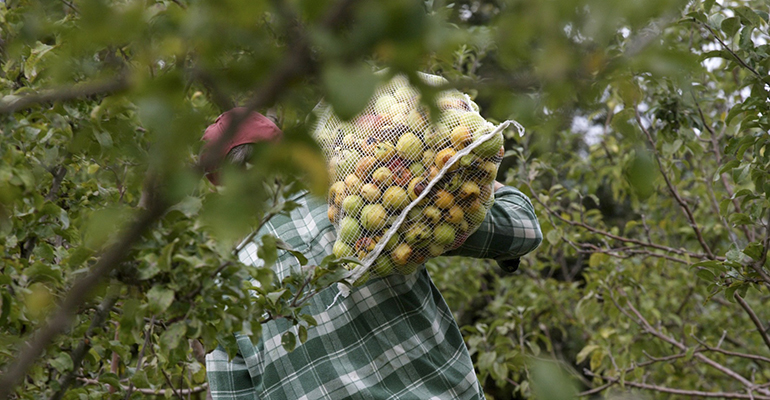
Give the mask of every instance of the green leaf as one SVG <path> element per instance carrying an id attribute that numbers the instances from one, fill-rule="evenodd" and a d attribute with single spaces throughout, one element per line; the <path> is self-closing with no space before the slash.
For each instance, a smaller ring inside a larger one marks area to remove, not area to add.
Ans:
<path id="1" fill-rule="evenodd" d="M 761 23 L 761 19 L 759 15 L 755 11 L 748 7 L 744 6 L 739 6 L 734 9 L 736 14 L 740 17 L 742 23 L 754 27 L 759 27 Z"/>
<path id="2" fill-rule="evenodd" d="M 546 236 L 546 237 L 548 241 L 551 245 L 557 245 L 561 238 L 560 232 L 554 229 L 554 230 L 549 231 Z"/>
<path id="3" fill-rule="evenodd" d="M 721 24 L 721 29 L 725 34 L 729 38 L 735 35 L 740 28 L 741 27 L 739 19 L 736 17 L 731 17 L 723 20 Z"/>
<path id="4" fill-rule="evenodd" d="M 279 249 L 284 250 L 292 254 L 299 262 L 301 266 L 306 265 L 308 261 L 306 257 L 300 252 L 292 249 L 288 244 L 279 238 L 276 238 L 276 247 Z"/>
<path id="5" fill-rule="evenodd" d="M 299 325 L 298 332 L 299 343 L 304 344 L 307 340 L 308 330 L 306 329 L 308 328 L 303 325 Z"/>
<path id="6" fill-rule="evenodd" d="M 743 253 L 755 260 L 760 260 L 762 257 L 763 251 L 767 251 L 763 246 L 763 245 L 760 241 L 756 241 L 750 243 L 744 248 Z"/>
<path id="7" fill-rule="evenodd" d="M 337 63 L 330 63 L 323 69 L 322 80 L 326 94 L 326 99 L 333 108 L 336 115 L 344 120 L 349 120 L 361 112 L 368 103 L 374 92 L 378 79 L 372 72 L 370 67 L 364 64 L 344 65 Z"/>
<path id="8" fill-rule="evenodd" d="M 72 369 L 74 365 L 72 363 L 72 359 L 68 353 L 62 352 L 57 356 L 49 362 L 59 373 L 63 373 L 68 371 Z"/>
<path id="9" fill-rule="evenodd" d="M 150 312 L 156 314 L 162 313 L 170 306 L 174 299 L 175 293 L 173 290 L 159 286 L 154 286 L 147 294 L 148 303 Z"/>
<path id="10" fill-rule="evenodd" d="M 576 358 L 576 363 L 579 364 L 583 362 L 592 352 L 600 348 L 600 346 L 593 344 L 585 346 L 577 355 Z"/>
<path id="11" fill-rule="evenodd" d="M 287 331 L 282 335 L 281 340 L 282 338 L 281 343 L 284 349 L 288 352 L 289 352 L 293 351 L 296 345 L 296 337 L 294 333 L 292 332 Z"/>
<path id="12" fill-rule="evenodd" d="M 176 322 L 161 334 L 160 339 L 160 343 L 166 352 L 172 350 L 179 346 L 181 339 L 183 339 L 185 335 L 187 330 L 186 323 L 182 322 Z"/>

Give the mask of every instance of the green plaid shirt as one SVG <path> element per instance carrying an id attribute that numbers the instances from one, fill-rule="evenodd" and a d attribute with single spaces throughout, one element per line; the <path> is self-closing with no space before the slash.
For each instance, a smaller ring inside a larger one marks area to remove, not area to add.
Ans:
<path id="1" fill-rule="evenodd" d="M 370 281 L 334 302 L 338 289 L 334 285 L 317 294 L 305 310 L 315 318 L 319 325 L 309 329 L 307 341 L 288 354 L 281 345 L 281 335 L 290 327 L 286 320 L 271 321 L 263 326 L 261 341 L 255 347 L 246 336 L 236 335 L 240 352 L 232 361 L 220 348 L 207 356 L 206 365 L 211 394 L 217 399 L 483 399 L 484 395 L 459 329 L 446 303 L 430 278 L 425 267 L 408 276 L 395 275 Z M 504 187 L 495 192 L 495 202 L 480 227 L 453 255 L 506 260 L 521 256 L 535 249 L 543 239 L 532 204 L 526 196 L 514 188 Z M 301 205 L 288 216 L 274 217 L 255 241 L 266 232 L 280 238 L 307 257 L 310 263 L 318 263 L 331 252 L 336 235 L 333 225 L 327 220 L 327 202 L 307 195 L 293 199 Z M 296 259 L 284 250 L 274 268 L 281 278 L 298 265 Z M 238 255 L 243 263 L 260 264 L 257 254 L 258 243 L 250 242 L 243 247 Z"/>

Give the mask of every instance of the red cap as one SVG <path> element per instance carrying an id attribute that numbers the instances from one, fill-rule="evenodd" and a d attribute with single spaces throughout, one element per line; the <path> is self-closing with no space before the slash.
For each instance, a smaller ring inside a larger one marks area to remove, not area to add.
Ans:
<path id="1" fill-rule="evenodd" d="M 214 156 L 216 160 L 223 160 L 230 151 L 235 147 L 243 144 L 256 143 L 261 141 L 278 139 L 282 136 L 282 132 L 271 120 L 259 113 L 255 112 L 251 112 L 248 116 L 239 126 L 237 131 L 229 141 L 222 147 L 220 152 Z M 203 146 L 203 153 L 210 151 L 210 146 L 223 135 L 234 116 L 247 110 L 243 107 L 236 107 L 220 115 L 213 124 L 206 129 L 202 139 L 205 143 Z M 216 175 L 211 172 L 217 167 L 207 169 L 207 177 L 212 183 L 217 184 Z"/>

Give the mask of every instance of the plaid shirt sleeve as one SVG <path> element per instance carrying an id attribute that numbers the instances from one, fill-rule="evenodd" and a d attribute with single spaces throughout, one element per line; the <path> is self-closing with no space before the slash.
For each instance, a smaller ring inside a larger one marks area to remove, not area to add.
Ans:
<path id="1" fill-rule="evenodd" d="M 461 247 L 447 254 L 451 256 L 464 256 L 483 259 L 488 258 L 500 262 L 516 259 L 536 249 L 542 241 L 542 233 L 532 204 L 529 198 L 520 191 L 512 187 L 505 186 L 495 192 L 495 201 L 477 231 L 470 235 Z"/>

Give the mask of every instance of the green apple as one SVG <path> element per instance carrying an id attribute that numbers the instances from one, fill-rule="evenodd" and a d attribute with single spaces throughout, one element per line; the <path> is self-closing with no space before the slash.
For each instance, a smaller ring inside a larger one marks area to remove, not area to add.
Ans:
<path id="1" fill-rule="evenodd" d="M 437 257 L 442 255 L 445 251 L 446 250 L 444 246 L 435 243 L 431 243 L 428 247 L 428 253 L 429 253 L 431 257 Z"/>
<path id="2" fill-rule="evenodd" d="M 354 255 L 354 251 L 352 247 L 344 242 L 340 241 L 336 241 L 332 248 L 334 256 L 338 258 L 347 257 L 351 257 Z"/>
<path id="3" fill-rule="evenodd" d="M 448 211 L 446 220 L 451 223 L 456 224 L 462 223 L 460 222 L 464 220 L 464 212 L 461 207 L 455 205 L 450 207 Z"/>
<path id="4" fill-rule="evenodd" d="M 386 209 L 380 204 L 371 204 L 363 207 L 361 211 L 360 221 L 363 228 L 372 231 L 376 231 L 382 228 L 386 223 L 388 215 Z"/>
<path id="5" fill-rule="evenodd" d="M 377 201 L 380 197 L 381 193 L 379 189 L 376 185 L 370 183 L 366 183 L 361 188 L 361 195 L 365 200 L 369 202 L 373 202 Z"/>
<path id="6" fill-rule="evenodd" d="M 400 137 L 396 145 L 396 150 L 401 157 L 405 159 L 414 161 L 422 157 L 423 153 L 423 144 L 421 140 L 411 132 L 407 132 Z"/>
<path id="7" fill-rule="evenodd" d="M 374 105 L 374 111 L 378 114 L 387 114 L 392 106 L 398 103 L 397 99 L 392 95 L 386 94 L 379 97 L 376 101 Z"/>
<path id="8" fill-rule="evenodd" d="M 396 246 L 398 244 L 402 241 L 401 235 L 396 232 L 386 244 L 384 248 L 385 250 L 389 251 L 393 250 Z"/>
<path id="9" fill-rule="evenodd" d="M 358 222 L 355 218 L 350 216 L 345 216 L 340 223 L 338 233 L 338 239 L 343 241 L 347 243 L 354 243 L 359 237 L 361 230 Z"/>
<path id="10" fill-rule="evenodd" d="M 437 244 L 446 246 L 454 242 L 456 235 L 455 228 L 451 225 L 446 223 L 442 223 L 435 227 L 433 233 L 433 238 Z"/>
<path id="11" fill-rule="evenodd" d="M 480 189 L 478 185 L 474 182 L 470 181 L 467 181 L 462 183 L 458 193 L 458 198 L 462 200 L 473 200 L 479 197 L 480 193 Z"/>
<path id="12" fill-rule="evenodd" d="M 409 198 L 405 190 L 398 186 L 391 186 L 384 192 L 383 197 L 383 205 L 387 208 L 394 210 L 400 210 L 408 204 Z"/>
<path id="13" fill-rule="evenodd" d="M 342 203 L 342 208 L 348 216 L 358 217 L 361 210 L 364 205 L 364 201 L 362 197 L 358 195 L 350 195 L 345 198 Z"/>
<path id="14" fill-rule="evenodd" d="M 424 167 L 430 166 L 435 162 L 435 158 L 436 154 L 434 150 L 430 149 L 428 149 L 423 152 L 423 156 L 421 160 L 422 163 Z"/>
<path id="15" fill-rule="evenodd" d="M 410 246 L 405 243 L 401 243 L 393 249 L 391 253 L 391 257 L 394 263 L 398 266 L 405 266 L 408 262 L 409 259 L 412 254 L 412 250 Z"/>
<path id="16" fill-rule="evenodd" d="M 486 125 L 486 120 L 476 112 L 465 112 L 460 119 L 460 123 L 465 126 L 471 131 L 475 130 L 479 127 Z"/>
<path id="17" fill-rule="evenodd" d="M 396 269 L 400 274 L 405 275 L 409 275 L 417 271 L 417 269 L 422 265 L 419 263 L 411 262 L 407 260 L 403 265 L 396 265 Z"/>
<path id="18" fill-rule="evenodd" d="M 413 176 L 420 176 L 425 172 L 425 168 L 423 164 L 420 162 L 414 162 L 416 163 L 412 163 L 409 167 L 409 170 Z"/>
<path id="19" fill-rule="evenodd" d="M 347 149 L 341 151 L 337 165 L 336 171 L 345 175 L 352 173 L 355 169 L 355 167 L 358 162 L 360 158 L 360 154 L 355 150 Z"/>
<path id="20" fill-rule="evenodd" d="M 499 132 L 475 148 L 471 152 L 483 158 L 487 158 L 495 156 L 504 143 L 504 138 L 502 132 Z M 476 141 L 480 140 L 482 136 L 486 135 L 492 130 L 487 126 L 482 126 L 473 133 L 473 140 Z"/>
<path id="21" fill-rule="evenodd" d="M 419 133 L 423 133 L 426 128 L 428 124 L 424 116 L 414 107 L 407 115 L 406 120 L 406 124 L 409 129 L 414 132 Z"/>
<path id="22" fill-rule="evenodd" d="M 392 182 L 393 178 L 393 174 L 389 168 L 384 166 L 375 170 L 372 174 L 372 179 L 373 183 L 380 187 L 384 187 L 388 185 Z"/>
<path id="23" fill-rule="evenodd" d="M 430 238 L 432 233 L 430 229 L 427 225 L 418 222 L 409 227 L 404 234 L 404 238 L 405 242 L 413 247 L 416 247 L 423 243 Z"/>
<path id="24" fill-rule="evenodd" d="M 464 148 L 473 142 L 473 137 L 471 133 L 466 126 L 460 125 L 453 129 L 450 138 L 451 142 L 453 146 L 457 151 Z"/>
<path id="25" fill-rule="evenodd" d="M 374 150 L 374 154 L 375 158 L 381 162 L 387 162 L 394 156 L 396 152 L 395 147 L 391 143 L 387 142 L 381 142 L 377 144 Z"/>
<path id="26" fill-rule="evenodd" d="M 344 180 L 346 186 L 349 193 L 355 193 L 359 192 L 363 184 L 360 178 L 359 178 L 354 174 L 350 173 Z"/>
<path id="27" fill-rule="evenodd" d="M 371 268 L 372 273 L 377 276 L 384 277 L 390 275 L 393 271 L 395 267 L 393 262 L 390 257 L 385 256 L 381 256 L 377 258 L 374 264 Z"/>
<path id="28" fill-rule="evenodd" d="M 416 96 L 420 94 L 416 90 L 409 86 L 404 86 L 397 89 L 394 93 L 394 98 L 401 102 L 408 102 L 412 100 Z"/>
<path id="29" fill-rule="evenodd" d="M 486 161 L 481 164 L 478 169 L 479 173 L 478 183 L 482 185 L 486 185 L 490 184 L 495 180 L 497 173 L 497 166 L 494 162 Z"/>
<path id="30" fill-rule="evenodd" d="M 441 220 L 442 216 L 442 212 L 438 207 L 431 205 L 432 206 L 427 206 L 424 210 L 424 214 L 432 223 L 437 224 Z"/>
<path id="31" fill-rule="evenodd" d="M 401 114 L 407 114 L 409 110 L 409 106 L 407 103 L 403 102 L 399 102 L 394 104 L 390 106 L 389 113 L 393 116 L 395 116 Z"/>
<path id="32" fill-rule="evenodd" d="M 338 181 L 333 184 L 330 187 L 328 195 L 329 202 L 338 206 L 340 205 L 344 199 L 346 192 L 346 188 L 345 183 L 341 181 Z"/>

